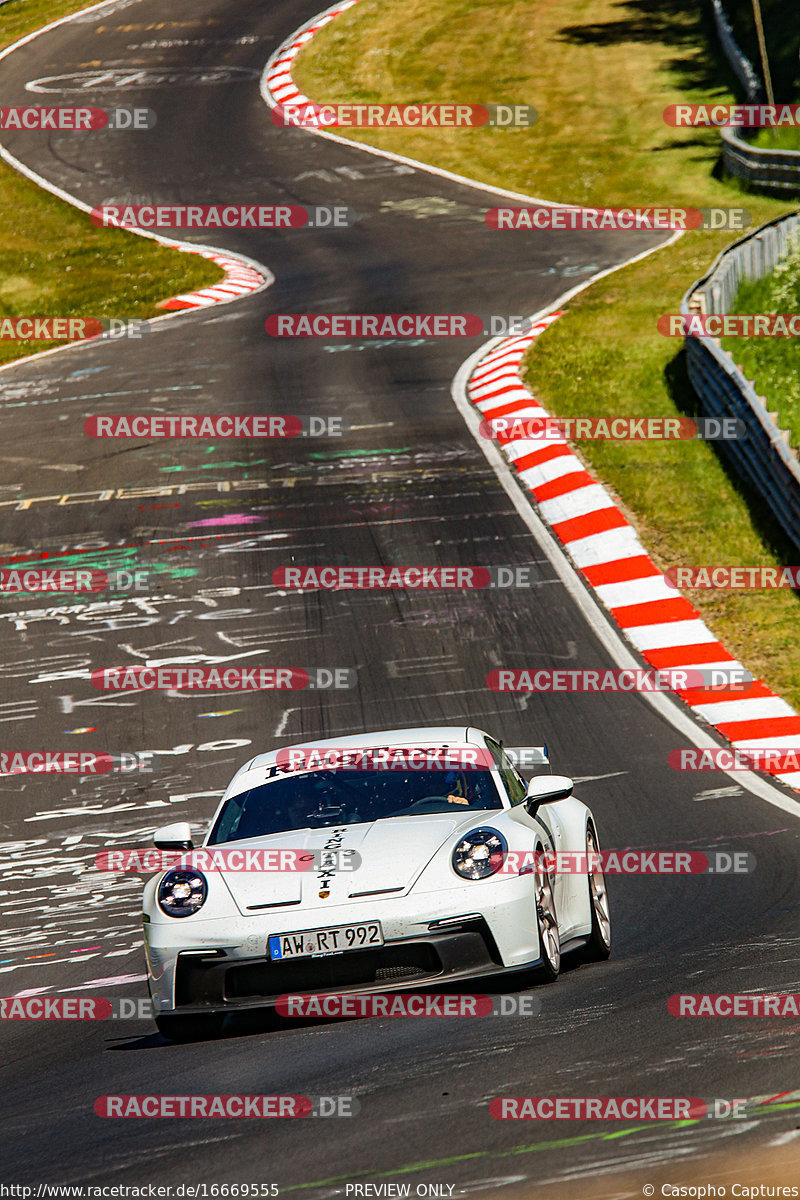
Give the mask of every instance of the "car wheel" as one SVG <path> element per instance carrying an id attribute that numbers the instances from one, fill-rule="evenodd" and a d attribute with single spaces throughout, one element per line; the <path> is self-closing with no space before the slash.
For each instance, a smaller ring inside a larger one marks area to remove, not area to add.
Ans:
<path id="1" fill-rule="evenodd" d="M 552 880 L 548 873 L 540 863 L 535 870 L 535 894 L 537 925 L 542 959 L 542 963 L 537 972 L 539 978 L 545 982 L 552 982 L 557 978 L 560 968 L 560 940 L 555 905 Z M 540 847 L 539 855 L 543 854 Z"/>
<path id="2" fill-rule="evenodd" d="M 585 949 L 585 957 L 591 961 L 601 961 L 609 958 L 611 947 L 611 924 L 608 899 L 605 880 L 602 868 L 598 865 L 596 869 L 587 871 L 591 913 L 591 934 Z M 590 825 L 587 829 L 586 841 L 587 857 L 598 854 L 598 844 L 594 829 Z"/>
<path id="3" fill-rule="evenodd" d="M 224 1017 L 219 1014 L 200 1014 L 184 1015 L 167 1014 L 154 1017 L 156 1026 L 163 1037 L 176 1042 L 187 1042 L 211 1039 L 217 1036 L 221 1030 Z"/>

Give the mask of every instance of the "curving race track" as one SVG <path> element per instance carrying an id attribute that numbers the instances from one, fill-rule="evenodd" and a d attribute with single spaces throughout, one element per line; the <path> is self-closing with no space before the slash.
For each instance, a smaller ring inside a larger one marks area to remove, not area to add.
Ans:
<path id="1" fill-rule="evenodd" d="M 73 103 L 148 105 L 159 117 L 151 132 L 6 136 L 6 148 L 31 170 L 90 206 L 112 196 L 142 202 L 346 204 L 360 215 L 349 230 L 223 231 L 212 242 L 273 272 L 271 287 L 233 303 L 157 321 L 143 337 L 62 351 L 0 371 L 3 554 L 49 551 L 64 565 L 135 566 L 150 572 L 148 591 L 73 603 L 5 597 L 0 601 L 1 739 L 3 747 L 156 751 L 155 774 L 91 779 L 21 776 L 1 781 L 0 992 L 144 996 L 137 876 L 97 876 L 93 856 L 110 845 L 146 844 L 156 823 L 207 819 L 234 768 L 256 749 L 372 728 L 469 722 L 501 734 L 509 746 L 549 743 L 554 767 L 572 773 L 597 817 L 604 846 L 748 849 L 758 869 L 743 877 L 610 878 L 616 943 L 609 963 L 565 971 L 555 987 L 539 988 L 540 1018 L 237 1024 L 216 1042 L 171 1046 L 146 1021 L 3 1023 L 1 1068 L 3 1183 L 274 1183 L 317 1200 L 355 1182 L 433 1183 L 478 1192 L 516 1183 L 552 1184 L 668 1163 L 693 1165 L 697 1182 L 705 1157 L 787 1144 L 798 1122 L 794 1106 L 764 1105 L 745 1120 L 627 1126 L 626 1137 L 595 1122 L 542 1126 L 493 1121 L 487 1101 L 498 1094 L 637 1095 L 771 1098 L 795 1089 L 798 1065 L 788 1043 L 797 1022 L 775 1020 L 681 1021 L 666 1012 L 672 992 L 796 991 L 798 806 L 789 790 L 741 775 L 675 773 L 667 754 L 686 740 L 671 721 L 678 704 L 618 695 L 496 696 L 484 684 L 494 666 L 616 666 L 605 626 L 506 476 L 483 453 L 451 398 L 451 380 L 478 343 L 455 339 L 381 345 L 268 338 L 264 318 L 279 311 L 533 313 L 579 282 L 657 244 L 654 234 L 493 234 L 482 220 L 492 194 L 270 121 L 257 85 L 265 62 L 286 36 L 316 12 L 319 2 L 119 0 L 31 40 L 0 63 L 4 104 Z M 97 693 L 87 679 L 93 667 L 183 660 L 356 668 L 358 688 L 336 693 Z M 270 583 L 273 569 L 292 563 L 530 563 L 536 587 L 511 593 L 282 593 Z M 84 437 L 85 416 L 118 412 L 286 413 L 343 417 L 343 438 L 248 442 L 107 442 Z M 359 1117 L 301 1122 L 100 1120 L 92 1105 L 104 1093 L 356 1095 Z M 49 80 L 45 100 L 25 89 L 30 80 Z"/>

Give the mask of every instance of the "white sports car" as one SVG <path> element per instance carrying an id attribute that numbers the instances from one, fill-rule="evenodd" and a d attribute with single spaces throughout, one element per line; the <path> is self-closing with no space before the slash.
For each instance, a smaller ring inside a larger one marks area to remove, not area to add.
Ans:
<path id="1" fill-rule="evenodd" d="M 233 869 L 170 868 L 147 881 L 143 903 L 144 938 L 150 991 L 158 1030 L 173 1040 L 214 1036 L 227 1012 L 274 1005 L 278 997 L 289 993 L 372 992 L 423 987 L 535 968 L 543 981 L 555 980 L 562 954 L 581 948 L 588 959 L 607 959 L 612 938 L 603 872 L 588 867 L 575 874 L 547 869 L 547 854 L 599 850 L 595 821 L 589 809 L 572 795 L 572 779 L 542 772 L 526 783 L 499 743 L 477 728 L 420 727 L 308 743 L 256 756 L 238 771 L 227 788 L 203 844 L 207 862 L 215 858 Z M 263 866 L 268 851 L 301 851 L 308 870 L 247 869 L 243 851 L 261 851 L 249 859 Z M 189 824 L 177 823 L 155 832 L 155 845 L 163 850 L 193 850 Z M 547 768 L 546 749 L 535 756 Z"/>

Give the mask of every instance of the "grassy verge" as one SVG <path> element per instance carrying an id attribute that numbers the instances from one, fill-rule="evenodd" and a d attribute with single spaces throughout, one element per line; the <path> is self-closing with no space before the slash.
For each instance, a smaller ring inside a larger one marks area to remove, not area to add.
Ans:
<path id="1" fill-rule="evenodd" d="M 752 140 L 752 144 L 758 148 L 800 151 L 800 127 L 789 127 L 781 129 L 761 129 Z"/>
<path id="2" fill-rule="evenodd" d="M 500 7 L 492 0 L 363 0 L 320 33 L 300 58 L 296 75 L 300 89 L 318 101 L 503 101 L 533 104 L 541 116 L 532 131 L 348 131 L 348 135 L 483 180 L 551 199 L 594 204 L 687 204 L 697 206 L 745 204 L 756 224 L 787 210 L 781 201 L 743 194 L 718 178 L 719 140 L 715 131 L 671 129 L 662 122 L 663 108 L 672 103 L 732 102 L 737 98 L 707 15 L 674 0 L 648 5 L 617 0 L 509 0 Z M 682 347 L 655 331 L 659 314 L 677 311 L 681 295 L 734 235 L 695 231 L 668 248 L 603 280 L 570 302 L 569 312 L 540 338 L 527 364 L 528 380 L 549 411 L 559 415 L 692 415 L 695 401 L 686 377 Z M 795 560 L 769 516 L 728 471 L 709 443 L 583 443 L 578 447 L 590 467 L 616 493 L 658 564 L 772 564 Z M 719 638 L 793 704 L 800 704 L 800 647 L 797 640 L 798 597 L 792 592 L 717 593 L 697 591 L 690 595 Z"/>
<path id="3" fill-rule="evenodd" d="M 150 240 L 123 231 L 93 227 L 88 216 L 49 194 L 5 165 L 0 163 L 0 317 L 109 317 L 145 319 L 159 314 L 158 301 L 220 281 L 223 272 L 209 260 L 161 246 Z M 0 7 L 0 46 L 4 46 L 62 15 L 87 7 L 82 0 L 18 0 Z M 10 361 L 62 343 L 0 341 L 0 362 Z M 31 138 L 48 134 L 31 132 Z"/>
<path id="4" fill-rule="evenodd" d="M 792 446 L 800 447 L 800 344 L 793 338 L 726 338 L 721 342 L 748 378 L 753 381 L 758 393 L 769 398 L 771 411 L 778 411 L 780 427 L 789 431 Z M 792 254 L 779 264 L 774 273 L 761 280 L 744 283 L 739 289 L 734 310 L 741 313 L 800 313 L 800 245 Z"/>

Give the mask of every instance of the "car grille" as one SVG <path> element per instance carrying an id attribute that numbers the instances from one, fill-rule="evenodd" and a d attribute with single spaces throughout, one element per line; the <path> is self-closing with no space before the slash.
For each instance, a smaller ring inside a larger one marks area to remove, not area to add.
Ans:
<path id="1" fill-rule="evenodd" d="M 393 966 L 391 967 L 378 968 L 376 972 L 376 981 L 399 981 L 429 974 L 421 967 L 401 967 Z"/>
<path id="2" fill-rule="evenodd" d="M 363 988 L 377 991 L 384 985 L 401 988 L 416 985 L 437 985 L 455 975 L 477 974 L 502 967 L 502 960 L 484 918 L 464 918 L 463 927 L 440 932 L 431 931 L 424 940 L 418 939 L 388 942 L 382 946 L 328 956 L 273 962 L 266 958 L 229 959 L 224 952 L 178 954 L 175 976 L 175 1006 L 194 1010 L 255 1007 L 272 1004 L 278 996 L 298 992 L 329 992 Z"/>
<path id="3" fill-rule="evenodd" d="M 326 957 L 276 963 L 262 962 L 230 966 L 225 973 L 225 996 L 228 1000 L 279 995 L 288 991 L 314 990 L 373 984 L 386 980 L 400 982 L 418 978 L 435 976 L 441 972 L 441 960 L 431 944 L 415 944 L 406 946 L 401 945 Z"/>

